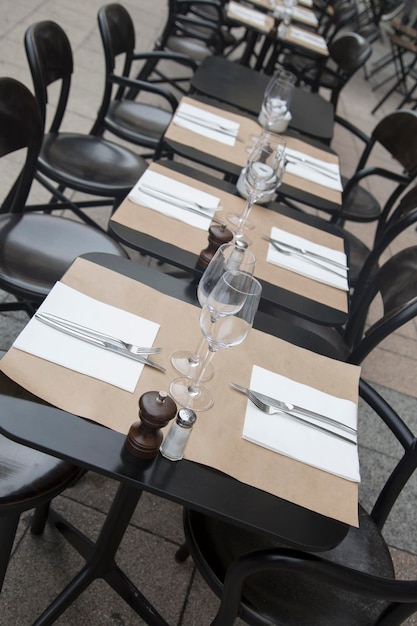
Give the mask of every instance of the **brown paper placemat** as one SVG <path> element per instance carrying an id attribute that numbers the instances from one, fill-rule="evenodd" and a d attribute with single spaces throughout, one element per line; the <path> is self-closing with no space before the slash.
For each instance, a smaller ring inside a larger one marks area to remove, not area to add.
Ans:
<path id="1" fill-rule="evenodd" d="M 337 396 L 357 402 L 360 368 L 323 357 L 299 348 L 261 332 L 252 330 L 247 340 L 240 346 L 219 352 L 214 359 L 215 376 L 209 384 L 215 395 L 215 406 L 209 411 L 199 415 L 187 449 L 187 458 L 216 468 L 244 482 L 318 512 L 353 525 L 357 525 L 357 507 L 358 485 L 260 447 L 241 438 L 247 398 L 229 387 L 229 380 L 238 381 L 244 385 L 249 383 L 253 364 L 257 364 Z M 160 293 L 149 287 L 83 259 L 77 259 L 63 279 L 64 283 L 101 301 L 153 320 L 162 325 L 156 340 L 164 349 L 157 360 L 168 368 L 166 374 L 145 367 L 134 394 L 125 391 L 12 348 L 7 353 L 0 362 L 0 369 L 23 387 L 54 405 L 65 410 L 90 419 L 126 434 L 132 422 L 137 420 L 137 404 L 141 393 L 151 390 L 167 390 L 170 382 L 176 375 L 169 363 L 170 354 L 179 349 L 193 349 L 200 338 L 198 323 L 199 310 L 195 307 Z"/>
<path id="2" fill-rule="evenodd" d="M 172 120 L 165 134 L 165 138 L 238 166 L 244 167 L 248 157 L 247 147 L 253 144 L 251 137 L 260 135 L 262 131 L 261 126 L 253 119 L 200 102 L 189 97 L 183 97 L 180 103 L 187 103 L 236 122 L 240 125 L 237 140 L 233 147 L 203 136 L 177 125 Z M 283 178 L 283 182 L 288 185 L 337 204 L 341 206 L 341 192 L 294 175 L 286 172 Z M 338 164 L 339 160 L 337 156 L 319 148 L 310 145 L 299 139 L 284 135 L 288 148 L 300 151 L 315 158 L 332 163 Z"/>
<path id="3" fill-rule="evenodd" d="M 257 259 L 255 274 L 260 279 L 310 299 L 324 304 L 338 310 L 347 312 L 347 293 L 267 262 L 268 242 L 262 240 L 262 235 L 269 235 L 273 226 L 339 251 L 345 251 L 342 238 L 277 213 L 257 204 L 252 210 L 250 217 L 256 228 L 249 233 L 253 242 L 251 248 Z M 153 210 L 136 204 L 126 199 L 111 218 L 113 221 L 161 240 L 198 255 L 208 244 L 208 236 L 206 232 Z M 211 194 L 220 198 L 220 204 L 225 208 L 215 214 L 227 224 L 227 213 L 232 212 L 241 213 L 245 204 L 245 200 L 164 167 L 154 162 L 149 169 Z"/>

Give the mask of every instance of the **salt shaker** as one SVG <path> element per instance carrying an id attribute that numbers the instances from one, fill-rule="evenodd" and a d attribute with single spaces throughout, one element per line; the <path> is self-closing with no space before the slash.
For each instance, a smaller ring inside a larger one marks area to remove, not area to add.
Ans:
<path id="1" fill-rule="evenodd" d="M 170 460 L 179 460 L 183 458 L 183 454 L 189 437 L 196 419 L 196 413 L 192 410 L 187 408 L 183 408 L 178 411 L 177 416 L 163 442 L 160 448 L 161 455 Z"/>

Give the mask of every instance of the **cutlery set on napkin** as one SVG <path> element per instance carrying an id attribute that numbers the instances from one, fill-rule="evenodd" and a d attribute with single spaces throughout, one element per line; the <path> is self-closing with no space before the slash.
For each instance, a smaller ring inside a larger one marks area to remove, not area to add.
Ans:
<path id="1" fill-rule="evenodd" d="M 177 109 L 172 122 L 177 126 L 193 131 L 193 132 L 233 147 L 238 139 L 239 123 L 222 116 L 212 113 L 200 107 L 192 105 L 183 101 Z"/>
<path id="2" fill-rule="evenodd" d="M 249 8 L 235 2 L 231 1 L 228 4 L 227 9 L 228 17 L 231 18 L 235 17 L 252 23 L 253 25 L 261 27 L 265 27 L 266 23 L 266 15 L 254 9 Z"/>
<path id="3" fill-rule="evenodd" d="M 355 403 L 323 392 L 258 366 L 253 366 L 249 389 L 231 382 L 232 387 L 245 394 L 249 399 L 247 406 L 242 437 L 256 444 L 354 482 L 360 482 L 359 464 L 357 446 L 357 411 Z M 293 398 L 297 398 L 298 406 L 293 403 Z"/>
<path id="4" fill-rule="evenodd" d="M 264 235 L 263 238 L 270 242 L 267 255 L 267 261 L 317 281 L 345 291 L 349 290 L 347 258 L 345 253 L 313 242 L 301 237 L 275 227 L 273 227 L 269 236 Z"/>
<path id="5" fill-rule="evenodd" d="M 148 169 L 139 180 L 130 193 L 128 197 L 131 201 L 159 212 L 167 216 L 181 221 L 202 230 L 207 231 L 212 221 L 222 222 L 214 217 L 214 213 L 222 208 L 219 203 L 219 198 L 156 172 Z"/>
<path id="6" fill-rule="evenodd" d="M 341 181 L 339 165 L 336 163 L 331 163 L 313 157 L 297 150 L 292 149 L 287 146 L 285 155 L 287 172 L 313 182 L 337 191 L 343 191 L 342 181 Z"/>
<path id="7" fill-rule="evenodd" d="M 319 48 L 327 49 L 327 44 L 324 38 L 319 35 L 314 34 L 298 28 L 291 25 L 290 32 L 290 36 L 303 42 L 308 43 Z"/>

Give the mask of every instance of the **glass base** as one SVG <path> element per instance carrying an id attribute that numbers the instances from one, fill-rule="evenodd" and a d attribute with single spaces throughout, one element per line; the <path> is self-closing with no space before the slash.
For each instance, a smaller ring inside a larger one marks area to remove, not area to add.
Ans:
<path id="1" fill-rule="evenodd" d="M 213 406 L 214 400 L 210 390 L 205 385 L 201 384 L 193 390 L 192 385 L 192 379 L 185 377 L 175 379 L 171 382 L 169 390 L 173 400 L 183 407 L 191 409 L 196 412 L 207 411 Z"/>
<path id="2" fill-rule="evenodd" d="M 176 351 L 171 357 L 171 364 L 178 373 L 195 380 L 199 374 L 201 363 L 197 363 L 192 360 L 194 355 L 191 351 Z M 209 363 L 202 379 L 202 382 L 207 382 L 214 376 L 214 367 Z"/>

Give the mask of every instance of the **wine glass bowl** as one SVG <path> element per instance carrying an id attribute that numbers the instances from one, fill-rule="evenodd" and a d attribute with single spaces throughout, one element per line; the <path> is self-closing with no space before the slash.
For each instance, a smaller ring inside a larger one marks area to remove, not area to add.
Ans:
<path id="1" fill-rule="evenodd" d="M 245 242 L 240 241 L 224 244 L 219 247 L 198 283 L 197 294 L 200 306 L 203 307 L 207 302 L 209 295 L 223 274 L 227 271 L 239 271 L 244 272 L 249 275 L 253 275 L 256 262 L 256 257 L 251 251 L 247 249 Z M 175 352 L 171 357 L 171 364 L 178 373 L 188 377 L 194 377 L 198 375 L 201 363 L 201 352 L 206 344 L 203 336 L 194 352 L 182 350 Z M 213 377 L 214 371 L 212 366 L 208 364 L 202 382 L 206 382 Z"/>
<path id="2" fill-rule="evenodd" d="M 198 375 L 194 378 L 186 377 L 177 378 L 171 382 L 170 393 L 174 400 L 182 406 L 198 411 L 206 411 L 213 406 L 214 400 L 210 391 L 203 383 L 204 374 L 214 355 L 217 351 L 238 345 L 243 342 L 252 327 L 255 314 L 258 308 L 261 294 L 261 284 L 254 278 L 245 272 L 233 271 L 228 271 L 223 274 L 210 294 L 200 314 L 200 328 L 208 347 Z"/>
<path id="3" fill-rule="evenodd" d="M 253 148 L 249 156 L 245 167 L 242 171 L 238 184 L 239 192 L 248 199 L 242 214 L 231 213 L 227 215 L 227 219 L 235 228 L 233 232 L 236 240 L 245 240 L 249 245 L 250 239 L 244 235 L 244 231 L 253 228 L 253 224 L 249 222 L 248 217 L 254 203 L 258 201 L 270 201 L 281 182 L 285 167 L 285 154 L 286 142 L 282 137 L 273 133 L 264 132 Z"/>

